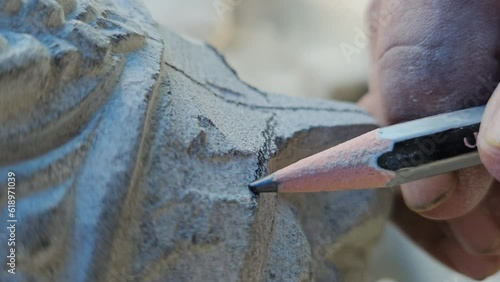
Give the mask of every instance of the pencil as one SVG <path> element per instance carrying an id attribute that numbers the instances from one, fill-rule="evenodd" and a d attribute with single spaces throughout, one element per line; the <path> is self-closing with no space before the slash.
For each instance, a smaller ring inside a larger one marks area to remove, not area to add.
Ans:
<path id="1" fill-rule="evenodd" d="M 408 182 L 476 165 L 481 163 L 477 149 L 476 140 L 485 106 L 437 115 L 373 130 L 358 137 L 306 158 L 279 170 L 268 176 L 250 184 L 249 188 L 255 193 L 276 192 L 280 193 L 336 191 L 355 189 L 367 189 L 383 187 L 392 187 Z"/>

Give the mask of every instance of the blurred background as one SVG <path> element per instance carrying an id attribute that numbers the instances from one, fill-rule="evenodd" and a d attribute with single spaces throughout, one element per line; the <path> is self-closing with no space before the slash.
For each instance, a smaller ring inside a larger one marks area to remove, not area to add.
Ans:
<path id="1" fill-rule="evenodd" d="M 346 58 L 340 48 L 341 42 L 354 46 L 355 32 L 364 30 L 363 18 L 367 0 L 356 1 L 342 0 L 333 1 L 323 0 L 203 0 L 145 0 L 147 6 L 160 25 L 210 43 L 226 56 L 229 63 L 233 66 L 244 81 L 269 92 L 298 96 L 325 98 L 338 98 L 352 100 L 366 91 L 367 56 L 366 47 L 356 49 L 360 52 Z"/>
<path id="2" fill-rule="evenodd" d="M 244 81 L 268 92 L 315 98 L 357 101 L 367 90 L 368 58 L 368 42 L 361 39 L 366 38 L 365 14 L 370 0 L 271 0 L 143 0 L 157 22 L 160 28 L 168 28 L 193 39 L 208 42 L 219 50 Z M 373 252 L 369 269 L 368 282 L 466 282 L 473 281 L 453 272 L 430 258 L 403 235 L 392 224 L 388 224 L 381 241 Z M 485 281 L 500 282 L 500 274 Z M 350 48 L 351 53 L 346 53 L 344 48 Z"/>

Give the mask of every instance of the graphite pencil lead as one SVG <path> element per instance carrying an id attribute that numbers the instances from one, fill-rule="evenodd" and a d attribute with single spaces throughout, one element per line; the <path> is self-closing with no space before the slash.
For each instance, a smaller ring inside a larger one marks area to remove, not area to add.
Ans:
<path id="1" fill-rule="evenodd" d="M 249 184 L 249 188 L 252 192 L 257 193 L 267 193 L 278 192 L 278 189 L 279 183 L 274 181 L 274 177 L 271 173 L 271 175 L 265 177 L 253 182 Z"/>

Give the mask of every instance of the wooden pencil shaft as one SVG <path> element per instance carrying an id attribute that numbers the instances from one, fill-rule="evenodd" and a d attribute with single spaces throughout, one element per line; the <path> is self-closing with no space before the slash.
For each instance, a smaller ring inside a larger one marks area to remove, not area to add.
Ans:
<path id="1" fill-rule="evenodd" d="M 400 184 L 459 169 L 472 166 L 481 163 L 477 151 L 476 140 L 485 106 L 443 114 L 377 129 L 295 163 L 276 172 L 263 180 L 250 184 L 250 188 L 257 192 L 314 192 L 371 188 L 395 186 Z"/>

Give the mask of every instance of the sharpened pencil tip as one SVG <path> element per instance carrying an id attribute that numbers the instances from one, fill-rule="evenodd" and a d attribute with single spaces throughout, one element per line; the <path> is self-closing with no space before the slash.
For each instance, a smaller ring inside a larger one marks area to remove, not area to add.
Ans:
<path id="1" fill-rule="evenodd" d="M 278 182 L 273 181 L 273 175 L 270 175 L 263 178 L 253 182 L 249 184 L 249 188 L 252 192 L 257 193 L 267 193 L 278 192 L 278 188 L 279 184 Z"/>

